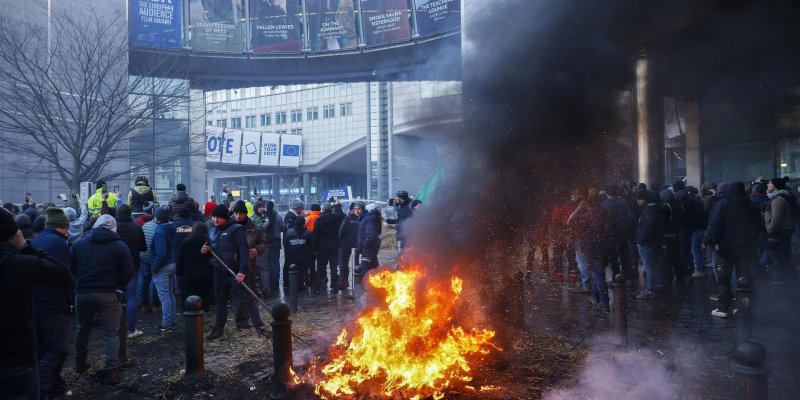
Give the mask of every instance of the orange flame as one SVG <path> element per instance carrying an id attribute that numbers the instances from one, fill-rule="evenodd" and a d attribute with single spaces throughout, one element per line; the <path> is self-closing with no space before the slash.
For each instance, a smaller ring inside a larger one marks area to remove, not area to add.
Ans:
<path id="1" fill-rule="evenodd" d="M 375 288 L 385 290 L 385 307 L 375 307 L 365 312 L 356 322 L 355 331 L 350 338 L 345 328 L 330 349 L 330 359 L 320 365 L 322 376 L 317 382 L 315 392 L 321 397 L 353 397 L 365 381 L 378 386 L 382 396 L 387 397 L 399 394 L 406 398 L 443 397 L 445 389 L 455 382 L 467 382 L 471 380 L 468 356 L 475 353 L 488 354 L 493 331 L 473 329 L 468 332 L 458 326 L 452 326 L 451 313 L 463 288 L 463 281 L 453 276 L 448 289 L 437 283 L 429 287 L 423 293 L 421 304 L 417 304 L 417 283 L 425 274 L 418 266 L 396 271 L 387 270 L 369 276 L 369 282 Z"/>

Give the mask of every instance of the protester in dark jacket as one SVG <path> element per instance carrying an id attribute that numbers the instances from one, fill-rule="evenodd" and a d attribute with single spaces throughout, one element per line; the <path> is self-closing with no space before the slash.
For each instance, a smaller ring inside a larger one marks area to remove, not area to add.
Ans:
<path id="1" fill-rule="evenodd" d="M 179 248 L 179 252 L 176 263 L 176 274 L 179 278 L 180 292 L 182 297 L 181 302 L 183 305 L 189 296 L 196 295 L 202 297 L 202 310 L 208 313 L 211 301 L 210 296 L 213 290 L 213 268 L 208 257 L 202 254 L 201 249 L 208 239 L 208 229 L 205 223 L 197 222 L 193 227 L 193 231 L 184 241 Z"/>
<path id="2" fill-rule="evenodd" d="M 257 334 L 266 339 L 270 336 L 265 329 L 257 308 L 251 295 L 240 288 L 239 284 L 246 280 L 250 262 L 250 256 L 246 231 L 242 225 L 231 219 L 227 207 L 222 203 L 212 211 L 212 221 L 215 226 L 210 230 L 207 244 L 202 247 L 201 252 L 211 259 L 211 263 L 214 267 L 214 277 L 216 304 L 216 323 L 210 334 L 206 336 L 206 340 L 215 340 L 221 338 L 224 334 L 224 328 L 227 322 L 228 304 L 232 291 L 241 301 L 240 307 L 243 307 L 250 318 Z M 231 276 L 225 266 L 235 273 L 235 277 Z M 217 257 L 211 256 L 212 250 Z"/>
<path id="3" fill-rule="evenodd" d="M 259 271 L 256 264 L 258 255 L 263 254 L 267 248 L 267 242 L 260 228 L 255 226 L 254 222 L 248 217 L 248 210 L 244 201 L 239 200 L 235 203 L 233 216 L 234 220 L 242 226 L 246 232 L 247 244 L 249 252 L 249 262 L 245 282 L 252 290 L 255 290 L 257 277 Z M 241 299 L 237 297 L 234 303 L 234 308 L 236 315 L 235 319 L 237 328 L 241 329 L 247 325 L 247 316 L 243 307 L 241 307 Z M 266 288 L 262 288 L 263 296 L 267 298 L 272 295 L 268 282 Z M 269 282 L 268 271 L 261 271 L 266 273 L 264 281 Z"/>
<path id="4" fill-rule="evenodd" d="M 762 215 L 764 215 L 769 199 L 766 193 L 766 185 L 761 184 L 754 185 L 750 196 L 750 200 L 759 210 Z M 770 264 L 771 259 L 773 258 L 770 251 L 766 231 L 759 234 L 758 243 L 759 249 L 761 253 L 761 257 L 760 264 L 765 266 Z"/>
<path id="5" fill-rule="evenodd" d="M 68 290 L 75 287 L 76 283 L 65 264 L 25 240 L 13 220 L 13 216 L 4 209 L 0 209 L 0 302 L 6 305 L 0 332 L 0 398 L 8 398 L 39 399 L 41 395 L 39 388 L 39 377 L 37 361 L 37 330 L 34 317 L 34 285 L 52 285 Z M 54 391 L 58 388 L 50 386 Z"/>
<path id="6" fill-rule="evenodd" d="M 304 225 L 305 217 L 303 213 L 304 211 L 304 203 L 299 200 L 293 200 L 290 206 L 290 210 L 284 215 L 284 222 L 285 232 L 287 232 L 294 227 L 296 221 L 300 220 L 300 224 Z M 289 286 L 289 275 L 288 275 L 290 263 L 284 257 L 283 274 L 283 285 L 286 290 Z M 298 218 L 301 214 L 304 218 Z M 284 236 L 284 242 L 285 240 L 285 234 Z"/>
<path id="7" fill-rule="evenodd" d="M 338 291 L 339 285 L 338 269 L 340 240 L 339 239 L 339 232 L 344 216 L 340 203 L 333 204 L 325 202 L 321 208 L 321 213 L 317 219 L 315 224 L 315 228 L 313 232 L 315 252 L 317 253 L 317 264 L 316 268 L 317 274 L 313 289 L 315 294 L 320 293 L 324 288 L 323 278 L 326 276 L 329 266 L 331 275 L 330 287 L 333 292 Z"/>
<path id="8" fill-rule="evenodd" d="M 180 182 L 176 187 L 177 193 L 172 196 L 168 204 L 172 221 L 179 219 L 180 211 L 185 208 L 187 208 L 194 203 L 194 199 L 191 198 L 186 192 L 186 186 Z"/>
<path id="9" fill-rule="evenodd" d="M 133 222 L 131 208 L 126 204 L 122 204 L 118 207 L 116 220 L 117 224 L 117 233 L 122 241 L 127 245 L 130 251 L 134 267 L 136 274 L 125 287 L 125 294 L 127 303 L 126 312 L 126 325 L 128 338 L 133 339 L 143 335 L 142 331 L 136 329 L 136 312 L 137 308 L 136 299 L 136 292 L 138 284 L 138 279 L 140 263 L 140 253 L 147 250 L 147 244 L 143 230 L 139 225 Z"/>
<path id="10" fill-rule="evenodd" d="M 377 228 L 374 215 L 365 211 L 366 205 L 360 201 L 354 202 L 354 210 L 359 219 L 359 224 L 356 250 L 361 256 L 361 260 L 360 265 L 363 273 L 378 267 L 378 254 L 381 244 L 380 234 Z"/>
<path id="11" fill-rule="evenodd" d="M 708 224 L 708 215 L 704 208 L 702 199 L 699 196 L 699 192 L 694 186 L 686 186 L 687 195 L 694 203 L 696 219 L 691 231 L 691 252 L 694 264 L 695 270 L 692 274 L 692 278 L 704 278 L 707 276 L 705 251 L 702 247 L 702 241 L 705 235 L 705 230 Z"/>
<path id="12" fill-rule="evenodd" d="M 268 201 L 265 205 L 265 210 L 261 217 L 262 221 L 261 228 L 268 243 L 267 259 L 269 271 L 269 277 L 271 293 L 277 293 L 278 286 L 280 285 L 280 276 L 281 272 L 280 263 L 280 252 L 282 240 L 281 237 L 282 233 L 286 231 L 282 217 L 273 209 L 275 205 L 273 201 Z"/>
<path id="13" fill-rule="evenodd" d="M 621 273 L 629 280 L 633 279 L 634 270 L 630 262 L 630 250 L 628 246 L 628 233 L 634 229 L 634 215 L 627 202 L 622 197 L 622 191 L 620 187 L 616 186 L 612 186 L 607 189 L 606 193 L 608 197 L 601 205 L 601 209 L 614 220 L 618 231 L 622 234 L 617 237 L 616 250 L 616 255 L 611 257 L 610 262 L 612 270 L 614 275 Z"/>
<path id="14" fill-rule="evenodd" d="M 682 180 L 678 180 L 673 185 L 673 192 L 676 201 L 682 205 L 684 213 L 679 232 L 679 250 L 682 268 L 684 273 L 685 281 L 691 281 L 693 278 L 693 273 L 694 260 L 692 254 L 692 238 L 694 234 L 694 229 L 701 216 L 698 212 L 694 198 L 687 190 L 685 184 Z"/>
<path id="15" fill-rule="evenodd" d="M 99 315 L 99 319 L 103 329 L 106 346 L 106 366 L 111 384 L 120 383 L 119 370 L 119 324 L 121 311 L 116 294 L 116 289 L 127 284 L 135 274 L 130 251 L 117 234 L 116 221 L 109 215 L 101 215 L 85 238 L 76 241 L 71 248 L 71 268 L 78 282 L 75 298 L 75 308 L 77 324 L 77 332 L 75 338 L 75 351 L 76 371 L 80 374 L 90 369 L 87 363 L 89 337 L 92 331 L 95 315 Z"/>
<path id="16" fill-rule="evenodd" d="M 577 232 L 577 240 L 580 246 L 582 255 L 586 258 L 587 267 L 594 278 L 594 282 L 589 300 L 597 310 L 608 312 L 609 308 L 608 288 L 605 279 L 605 267 L 609 260 L 615 253 L 619 237 L 623 236 L 613 218 L 600 208 L 605 196 L 597 195 L 586 200 L 578 206 L 577 215 L 572 223 Z"/>
<path id="17" fill-rule="evenodd" d="M 340 290 L 349 287 L 349 279 L 350 269 L 349 267 L 352 251 L 357 246 L 358 232 L 358 228 L 359 224 L 358 217 L 353 210 L 354 203 L 351 202 L 349 212 L 342 222 L 339 231 L 340 246 L 339 250 L 340 260 L 340 277 L 342 278 L 339 286 Z M 359 255 L 356 253 L 354 257 L 354 264 L 358 263 Z"/>
<path id="18" fill-rule="evenodd" d="M 14 220 L 19 229 L 23 234 L 24 238 L 27 240 L 35 238 L 38 235 L 32 230 L 31 219 L 27 216 L 29 215 L 21 214 L 14 218 Z"/>
<path id="19" fill-rule="evenodd" d="M 315 276 L 312 272 L 315 268 L 314 262 L 315 262 L 313 237 L 313 233 L 305 228 L 301 223 L 296 223 L 284 236 L 284 252 L 287 264 L 296 266 L 298 270 L 299 282 L 298 281 L 299 290 L 304 290 L 312 285 L 312 275 Z M 297 218 L 305 218 L 302 214 Z"/>
<path id="20" fill-rule="evenodd" d="M 397 191 L 397 219 L 386 219 L 387 224 L 396 224 L 397 236 L 397 242 L 403 242 L 408 239 L 405 235 L 403 228 L 407 219 L 413 215 L 414 210 L 411 203 L 408 192 L 404 190 Z M 399 243 L 397 247 L 401 247 Z"/>
<path id="21" fill-rule="evenodd" d="M 728 316 L 731 293 L 730 278 L 735 269 L 737 278 L 751 277 L 751 268 L 757 264 L 757 248 L 758 234 L 766 230 L 758 208 L 748 199 L 743 182 L 735 182 L 730 184 L 726 198 L 720 201 L 715 208 L 710 226 L 711 243 L 717 251 L 718 265 L 716 266 L 719 278 L 718 283 L 719 291 L 718 295 L 719 307 L 711 312 L 713 316 L 724 318 Z"/>
<path id="22" fill-rule="evenodd" d="M 669 189 L 664 189 L 659 193 L 662 204 L 662 215 L 664 223 L 665 234 L 664 257 L 664 280 L 661 284 L 669 285 L 673 283 L 673 277 L 675 285 L 684 285 L 687 281 L 688 272 L 681 256 L 681 231 L 686 227 L 685 218 L 685 209 L 681 201 L 676 199 L 673 190 Z"/>
<path id="23" fill-rule="evenodd" d="M 37 285 L 34 290 L 37 334 L 37 353 L 40 382 L 40 398 L 56 398 L 66 394 L 67 386 L 61 375 L 62 368 L 66 360 L 69 349 L 68 340 L 69 336 L 71 307 L 73 301 L 71 288 L 52 285 Z M 69 221 L 63 210 L 50 206 L 45 213 L 45 228 L 37 238 L 30 241 L 33 246 L 47 252 L 68 267 L 70 262 L 70 253 L 67 235 L 69 228 Z"/>
<path id="24" fill-rule="evenodd" d="M 152 244 L 150 249 L 152 278 L 162 306 L 162 323 L 154 330 L 152 334 L 161 334 L 174 330 L 177 326 L 176 317 L 177 303 L 174 292 L 175 266 L 175 258 L 174 254 L 176 228 L 170 221 L 170 210 L 166 207 L 160 207 L 155 212 L 155 218 L 158 225 L 153 235 Z"/>
<path id="25" fill-rule="evenodd" d="M 647 285 L 645 290 L 640 294 L 636 296 L 640 299 L 648 299 L 654 297 L 656 291 L 663 287 L 661 255 L 661 251 L 664 240 L 664 227 L 661 215 L 661 210 L 660 199 L 657 194 L 645 190 L 637 192 L 637 200 L 639 205 L 643 207 L 639 220 L 636 233 L 636 240 L 643 265 L 647 274 Z"/>
<path id="26" fill-rule="evenodd" d="M 127 204 L 130 206 L 133 216 L 137 217 L 144 214 L 144 204 L 147 202 L 158 202 L 157 196 L 154 190 L 149 185 L 149 179 L 145 176 L 137 176 L 135 180 L 135 186 L 129 191 Z"/>
<path id="27" fill-rule="evenodd" d="M 180 252 L 180 248 L 186 239 L 193 231 L 193 227 L 196 222 L 204 222 L 206 221 L 195 221 L 191 219 L 191 212 L 188 207 L 180 211 L 180 218 L 172 223 L 176 230 L 174 240 L 175 238 L 175 244 L 173 248 L 175 260 Z"/>

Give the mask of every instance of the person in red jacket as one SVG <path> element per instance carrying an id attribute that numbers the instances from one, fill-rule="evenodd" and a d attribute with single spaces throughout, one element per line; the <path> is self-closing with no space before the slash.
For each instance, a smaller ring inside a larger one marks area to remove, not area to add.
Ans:
<path id="1" fill-rule="evenodd" d="M 215 196 L 211 196 L 210 200 L 206 203 L 205 204 L 203 210 L 204 214 L 207 218 L 210 217 L 213 210 L 217 205 L 215 201 Z"/>

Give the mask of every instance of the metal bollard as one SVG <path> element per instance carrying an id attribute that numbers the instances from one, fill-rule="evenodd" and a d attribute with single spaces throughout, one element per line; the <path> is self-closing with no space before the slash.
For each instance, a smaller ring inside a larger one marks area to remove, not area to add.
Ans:
<path id="1" fill-rule="evenodd" d="M 271 396 L 272 399 L 289 399 L 290 395 L 287 384 L 292 379 L 290 369 L 293 365 L 291 328 L 292 322 L 289 318 L 292 314 L 289 306 L 283 303 L 280 303 L 273 306 L 271 310 L 271 314 L 274 320 L 270 324 L 272 328 L 273 353 L 274 363 L 274 380 L 275 388 Z"/>
<path id="2" fill-rule="evenodd" d="M 186 363 L 184 378 L 193 379 L 205 376 L 204 361 L 203 317 L 202 300 L 199 296 L 194 295 L 188 297 L 184 303 L 185 329 Z"/>
<path id="3" fill-rule="evenodd" d="M 611 284 L 615 289 L 614 293 L 615 299 L 615 326 L 617 342 L 618 345 L 624 345 L 628 343 L 627 326 L 627 300 L 625 290 L 626 278 L 621 274 L 617 274 L 613 279 Z"/>
<path id="4" fill-rule="evenodd" d="M 354 288 L 354 272 L 355 268 L 358 264 L 357 260 L 357 256 L 356 249 L 354 248 L 352 249 L 351 250 L 351 264 L 349 270 L 349 277 L 348 277 L 350 285 L 350 288 Z"/>
<path id="5" fill-rule="evenodd" d="M 298 312 L 298 288 L 299 270 L 296 264 L 291 264 L 289 268 L 290 294 L 289 292 L 289 304 L 291 315 L 296 315 Z"/>
<path id="6" fill-rule="evenodd" d="M 770 370 L 763 365 L 767 357 L 766 350 L 762 344 L 749 339 L 738 342 L 734 350 L 733 357 L 734 361 L 731 364 L 731 369 L 733 373 L 734 399 L 739 400 L 764 400 L 768 399 L 768 377 Z"/>
<path id="7" fill-rule="evenodd" d="M 116 294 L 121 306 L 121 312 L 119 326 L 119 360 L 120 366 L 125 366 L 129 364 L 129 361 L 127 355 L 127 337 L 126 320 L 127 302 L 126 297 L 123 291 L 117 289 Z"/>
<path id="8" fill-rule="evenodd" d="M 740 342 L 752 338 L 752 318 L 751 297 L 752 291 L 750 279 L 746 277 L 738 278 L 737 299 L 737 303 L 738 309 L 737 313 L 738 319 L 738 334 Z"/>
<path id="9" fill-rule="evenodd" d="M 397 241 L 397 253 L 396 266 L 396 270 L 400 270 L 401 268 L 400 261 L 403 251 L 403 241 Z"/>
<path id="10" fill-rule="evenodd" d="M 354 277 L 353 294 L 357 310 L 360 306 L 360 298 L 363 292 L 363 273 L 361 265 L 357 265 L 354 269 Z"/>

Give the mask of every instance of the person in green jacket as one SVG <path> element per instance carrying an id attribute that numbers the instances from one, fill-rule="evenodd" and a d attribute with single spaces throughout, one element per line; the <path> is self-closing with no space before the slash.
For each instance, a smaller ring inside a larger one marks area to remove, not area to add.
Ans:
<path id="1" fill-rule="evenodd" d="M 97 191 L 89 198 L 87 206 L 89 213 L 94 214 L 101 215 L 102 202 L 104 201 L 103 194 L 108 193 L 108 196 L 106 200 L 110 207 L 115 207 L 117 203 L 117 197 L 112 193 L 108 191 L 107 183 L 104 180 L 100 179 L 96 182 Z"/>

